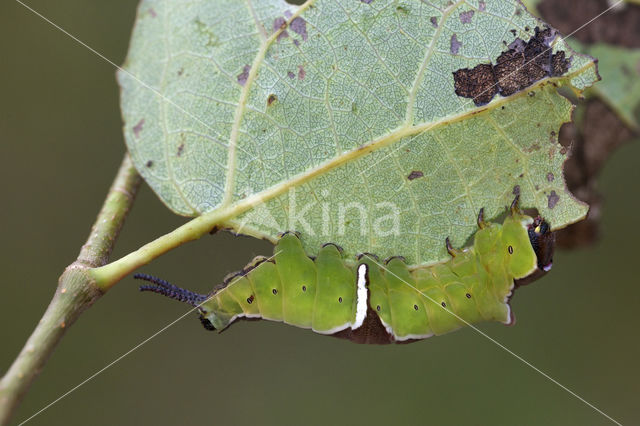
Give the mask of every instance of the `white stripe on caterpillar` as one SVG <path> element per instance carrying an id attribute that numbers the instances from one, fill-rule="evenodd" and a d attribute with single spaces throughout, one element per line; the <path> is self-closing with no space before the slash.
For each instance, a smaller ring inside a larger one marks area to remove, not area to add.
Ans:
<path id="1" fill-rule="evenodd" d="M 362 264 L 358 266 L 357 273 L 357 297 L 355 322 L 352 324 L 351 329 L 354 330 L 360 327 L 363 323 L 365 319 L 367 311 L 368 297 L 368 292 L 366 287 L 367 273 L 367 264 Z"/>

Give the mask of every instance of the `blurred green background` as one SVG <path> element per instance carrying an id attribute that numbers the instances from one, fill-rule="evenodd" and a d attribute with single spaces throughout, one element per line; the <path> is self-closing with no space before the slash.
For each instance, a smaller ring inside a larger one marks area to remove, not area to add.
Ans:
<path id="1" fill-rule="evenodd" d="M 270 322 L 243 322 L 221 335 L 204 331 L 194 313 L 185 318 L 32 420 L 32 425 L 193 424 L 380 424 L 605 425 L 611 422 L 482 336 L 470 329 L 412 344 L 382 347 L 358 345 Z M 0 267 L 3 272 L 0 295 L 0 372 L 8 367 L 45 310 L 63 268 L 74 260 L 86 237 L 124 152 L 117 89 L 112 66 L 12 0 L 0 3 L 2 63 L 0 70 L 0 172 L 2 249 Z M 556 254 L 553 272 L 541 281 L 518 291 L 512 303 L 519 323 L 513 328 L 491 323 L 480 328 L 519 355 L 624 424 L 640 424 L 640 343 L 638 337 L 639 278 L 636 270 L 640 232 L 637 222 L 640 182 L 640 142 L 622 147 L 606 166 L 599 183 L 606 200 L 603 215 L 603 237 L 595 247 Z M 186 306 L 137 291 L 137 282 L 127 277 L 73 325 L 32 387 L 14 419 L 17 424 L 187 311 Z M 228 272 L 242 267 L 255 254 L 271 254 L 269 243 L 222 233 L 174 250 L 142 270 L 205 293 Z M 136 7 L 136 1 L 31 0 L 28 4 L 117 64 L 124 60 Z M 186 221 L 170 213 L 144 184 L 116 247 L 115 259 Z"/>

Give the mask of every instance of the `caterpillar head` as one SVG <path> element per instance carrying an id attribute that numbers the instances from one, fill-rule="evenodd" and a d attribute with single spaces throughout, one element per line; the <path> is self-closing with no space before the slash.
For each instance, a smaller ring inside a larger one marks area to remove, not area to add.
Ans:
<path id="1" fill-rule="evenodd" d="M 551 268 L 555 242 L 555 233 L 551 231 L 549 223 L 538 217 L 532 223 L 527 226 L 527 231 L 530 242 L 536 256 L 537 268 L 530 274 L 524 278 L 514 280 L 516 287 L 518 287 L 532 283 L 547 273 Z"/>
<path id="2" fill-rule="evenodd" d="M 520 286 L 535 281 L 551 269 L 555 243 L 555 235 L 551 230 L 549 223 L 540 217 L 533 219 L 531 217 L 519 214 L 514 214 L 506 219 L 503 226 L 501 241 L 501 250 L 506 250 L 506 256 L 508 256 L 507 265 L 516 280 L 516 284 Z"/>
<path id="3" fill-rule="evenodd" d="M 528 233 L 529 239 L 537 258 L 537 267 L 546 273 L 551 269 L 555 244 L 555 233 L 551 231 L 550 224 L 539 216 L 528 227 Z"/>
<path id="4" fill-rule="evenodd" d="M 510 209 L 511 215 L 507 217 L 503 225 L 502 240 L 503 246 L 507 248 L 508 258 L 507 264 L 516 280 L 532 276 L 538 277 L 551 270 L 553 253 L 555 244 L 555 236 L 548 223 L 539 216 L 534 219 L 522 213 L 519 206 L 519 193 L 513 201 Z"/>

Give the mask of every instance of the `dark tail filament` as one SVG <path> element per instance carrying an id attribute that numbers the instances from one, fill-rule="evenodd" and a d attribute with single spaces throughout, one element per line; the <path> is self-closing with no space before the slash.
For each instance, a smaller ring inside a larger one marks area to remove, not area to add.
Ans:
<path id="1" fill-rule="evenodd" d="M 176 286 L 164 280 L 145 274 L 135 274 L 133 278 L 148 281 L 155 285 L 141 285 L 139 288 L 140 291 L 149 291 L 164 295 L 164 296 L 187 303 L 195 307 L 199 306 L 203 302 L 207 299 L 207 295 L 199 294 Z"/>

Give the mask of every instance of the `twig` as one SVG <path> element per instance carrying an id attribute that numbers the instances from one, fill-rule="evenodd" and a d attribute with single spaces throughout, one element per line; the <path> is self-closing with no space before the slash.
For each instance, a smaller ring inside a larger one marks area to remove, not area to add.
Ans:
<path id="1" fill-rule="evenodd" d="M 86 243 L 82 248 L 76 261 L 67 267 L 59 280 L 55 294 L 46 311 L 22 350 L 0 382 L 0 424 L 6 425 L 10 418 L 33 381 L 44 365 L 69 326 L 78 318 L 80 314 L 104 294 L 104 290 L 97 286 L 89 271 L 106 263 L 112 250 L 120 230 L 133 203 L 140 183 L 140 178 L 127 153 L 124 158 Z"/>

